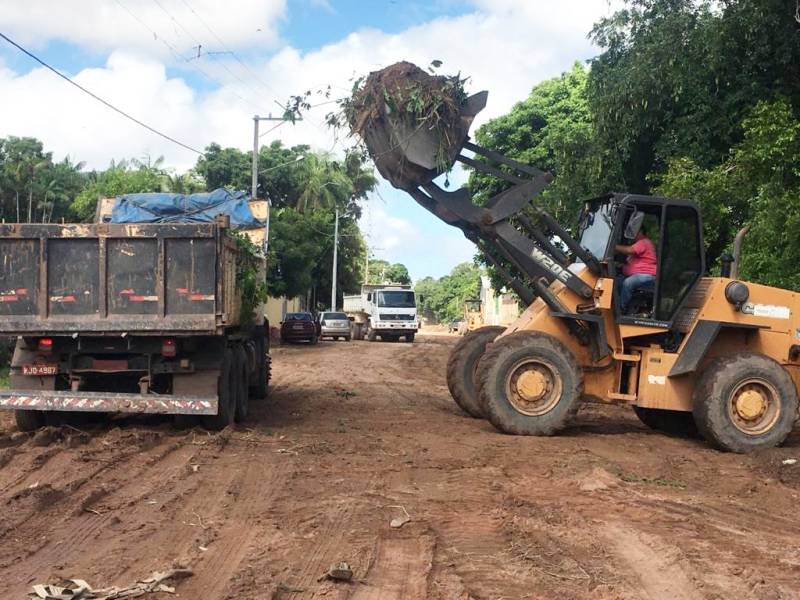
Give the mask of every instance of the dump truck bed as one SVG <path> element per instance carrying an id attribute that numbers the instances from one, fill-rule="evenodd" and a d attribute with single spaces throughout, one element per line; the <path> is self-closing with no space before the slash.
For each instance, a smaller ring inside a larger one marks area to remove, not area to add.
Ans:
<path id="1" fill-rule="evenodd" d="M 166 224 L 4 224 L 0 225 L 0 335 L 72 334 L 117 335 L 127 332 L 138 335 L 218 334 L 239 324 L 241 301 L 237 290 L 236 271 L 241 254 L 235 241 L 220 223 Z"/>

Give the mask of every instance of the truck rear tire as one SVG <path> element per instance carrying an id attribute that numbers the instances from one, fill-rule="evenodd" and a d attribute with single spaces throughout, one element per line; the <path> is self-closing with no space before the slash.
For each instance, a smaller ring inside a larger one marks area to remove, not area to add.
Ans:
<path id="1" fill-rule="evenodd" d="M 267 343 L 264 337 L 258 337 L 255 341 L 256 367 L 255 380 L 254 384 L 249 388 L 250 396 L 260 400 L 265 398 L 267 394 L 268 380 L 269 376 L 267 370 L 267 364 L 268 352 Z"/>
<path id="2" fill-rule="evenodd" d="M 239 343 L 234 349 L 234 368 L 236 388 L 235 407 L 235 419 L 236 423 L 244 421 L 247 418 L 249 410 L 249 393 L 247 363 L 247 357 L 245 349 Z"/>
<path id="3" fill-rule="evenodd" d="M 710 442 L 722 450 L 739 453 L 745 453 L 780 445 L 791 432 L 797 417 L 798 405 L 797 391 L 791 377 L 781 365 L 769 357 L 751 352 L 743 352 L 716 359 L 706 368 L 695 389 L 693 415 L 700 433 Z"/>
<path id="4" fill-rule="evenodd" d="M 465 413 L 475 418 L 483 418 L 484 414 L 480 406 L 475 376 L 477 364 L 485 351 L 486 344 L 493 341 L 499 334 L 503 332 L 505 328 L 493 326 L 481 328 L 460 339 L 453 349 L 448 360 L 446 374 L 447 383 L 452 397 L 456 403 Z"/>
<path id="5" fill-rule="evenodd" d="M 42 411 L 32 410 L 15 410 L 14 414 L 17 427 L 21 432 L 32 432 L 44 426 L 45 422 L 45 416 Z"/>
<path id="6" fill-rule="evenodd" d="M 235 404 L 236 384 L 233 377 L 234 371 L 233 367 L 234 359 L 233 351 L 230 348 L 225 350 L 220 372 L 218 379 L 218 413 L 215 415 L 207 415 L 203 417 L 203 424 L 207 429 L 214 430 L 221 430 L 233 423 L 235 412 Z"/>
<path id="7" fill-rule="evenodd" d="M 523 331 L 510 334 L 495 342 L 479 361 L 477 375 L 480 402 L 487 419 L 499 430 L 508 434 L 547 436 L 557 433 L 565 428 L 578 411 L 583 391 L 583 374 L 573 354 L 560 342 L 551 336 L 540 332 Z"/>

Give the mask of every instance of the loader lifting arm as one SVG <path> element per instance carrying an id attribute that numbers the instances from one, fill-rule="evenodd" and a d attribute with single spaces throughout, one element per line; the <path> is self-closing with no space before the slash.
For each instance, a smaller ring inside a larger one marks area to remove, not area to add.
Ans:
<path id="1" fill-rule="evenodd" d="M 587 301 L 592 298 L 593 289 L 570 269 L 571 258 L 561 249 L 538 227 L 523 212 L 553 179 L 551 175 L 534 167 L 523 164 L 468 141 L 462 147 L 508 167 L 513 173 L 496 168 L 485 162 L 459 154 L 455 159 L 477 170 L 512 183 L 512 187 L 494 196 L 483 206 L 474 205 L 469 189 L 463 188 L 451 192 L 443 190 L 433 182 L 405 189 L 420 205 L 447 223 L 460 229 L 468 239 L 475 243 L 505 281 L 507 286 L 515 291 L 525 304 L 530 304 L 538 297 L 544 301 L 555 317 L 562 318 L 572 334 L 585 343 L 591 343 L 594 354 L 599 360 L 608 354 L 604 328 L 597 315 L 571 312 L 563 305 L 549 287 L 554 281 L 559 281 L 581 298 Z M 559 238 L 573 255 L 595 274 L 600 275 L 600 265 L 596 258 L 579 244 L 548 212 L 534 205 L 533 209 L 542 223 Z M 498 256 L 504 257 L 522 275 L 523 279 L 513 276 L 500 262 Z"/>

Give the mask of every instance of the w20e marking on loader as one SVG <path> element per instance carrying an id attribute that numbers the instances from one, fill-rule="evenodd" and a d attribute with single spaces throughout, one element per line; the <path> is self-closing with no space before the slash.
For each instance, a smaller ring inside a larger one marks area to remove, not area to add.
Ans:
<path id="1" fill-rule="evenodd" d="M 631 404 L 639 418 L 651 428 L 671 432 L 697 429 L 711 444 L 728 451 L 745 452 L 781 444 L 791 431 L 798 412 L 797 382 L 800 378 L 800 350 L 795 333 L 800 330 L 800 305 L 797 294 L 787 290 L 736 281 L 737 257 L 723 265 L 723 277 L 707 277 L 700 212 L 692 201 L 614 192 L 585 202 L 576 237 L 532 201 L 551 180 L 550 175 L 467 141 L 462 147 L 486 158 L 486 162 L 459 154 L 456 160 L 513 184 L 481 206 L 475 205 L 467 188 L 446 192 L 428 179 L 404 188 L 419 204 L 444 221 L 462 230 L 529 308 L 508 329 L 482 328 L 468 333 L 454 348 L 447 367 L 448 385 L 456 402 L 472 416 L 483 416 L 504 433 L 547 436 L 565 429 L 584 396 L 607 402 Z M 613 286 L 622 262 L 614 249 L 634 237 L 643 220 L 652 232 L 658 261 L 654 288 L 633 296 L 634 314 L 622 314 Z M 438 148 L 429 138 L 393 143 L 381 137 L 396 138 L 391 118 L 374 126 L 366 141 L 392 150 L 372 153 L 379 170 L 386 175 L 412 161 L 405 150 L 413 145 L 415 157 L 427 143 L 432 156 Z M 467 125 L 486 104 L 486 91 L 467 99 L 462 117 Z"/>

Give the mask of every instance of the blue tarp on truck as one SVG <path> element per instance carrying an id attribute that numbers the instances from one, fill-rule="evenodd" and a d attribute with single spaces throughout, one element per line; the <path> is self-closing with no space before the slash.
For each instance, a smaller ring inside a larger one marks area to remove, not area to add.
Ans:
<path id="1" fill-rule="evenodd" d="M 165 193 L 146 193 L 128 194 L 117 197 L 110 218 L 111 223 L 174 223 L 213 222 L 218 215 L 225 214 L 230 216 L 231 227 L 238 229 L 249 229 L 264 226 L 262 222 L 255 218 L 248 204 L 248 197 L 245 192 L 228 190 L 221 188 L 208 193 L 198 193 L 189 195 Z"/>

